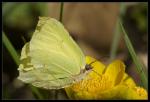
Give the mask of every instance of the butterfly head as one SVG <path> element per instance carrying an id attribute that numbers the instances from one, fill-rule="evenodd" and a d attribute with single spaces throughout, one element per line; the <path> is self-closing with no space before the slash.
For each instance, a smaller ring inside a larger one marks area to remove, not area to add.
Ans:
<path id="1" fill-rule="evenodd" d="M 92 65 L 92 64 L 96 62 L 96 60 L 88 64 L 86 64 L 85 69 L 87 70 L 91 70 L 93 68 Z"/>
<path id="2" fill-rule="evenodd" d="M 84 68 L 83 73 L 87 71 L 88 71 L 92 70 L 93 66 L 92 68 L 92 64 L 96 62 L 96 60 L 90 63 L 85 65 L 85 70 Z"/>
<path id="3" fill-rule="evenodd" d="M 92 68 L 93 67 L 89 64 L 86 64 L 85 69 L 86 70 L 91 70 Z"/>

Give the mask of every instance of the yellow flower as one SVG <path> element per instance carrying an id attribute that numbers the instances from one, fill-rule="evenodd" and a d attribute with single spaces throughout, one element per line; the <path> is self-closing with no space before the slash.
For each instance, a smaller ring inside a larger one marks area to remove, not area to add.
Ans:
<path id="1" fill-rule="evenodd" d="M 96 61 L 97 62 L 91 64 L 93 72 L 92 70 L 85 79 L 77 83 L 76 83 L 69 87 L 65 88 L 67 94 L 70 99 L 78 99 L 76 100 L 83 99 L 122 99 L 131 99 L 135 100 L 142 99 L 146 99 L 148 98 L 146 90 L 140 87 L 136 86 L 134 80 L 125 73 L 125 66 L 123 62 L 119 60 L 116 60 L 114 61 L 106 67 L 105 66 L 105 65 L 98 61 Z M 86 58 L 86 63 L 89 64 L 95 60 L 95 59 L 88 56 Z"/>

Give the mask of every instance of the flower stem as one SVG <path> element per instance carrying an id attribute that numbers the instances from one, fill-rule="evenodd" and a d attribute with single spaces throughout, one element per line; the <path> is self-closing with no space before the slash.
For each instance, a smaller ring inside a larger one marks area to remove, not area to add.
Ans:
<path id="1" fill-rule="evenodd" d="M 64 3 L 62 1 L 60 7 L 60 12 L 59 21 L 62 22 L 63 18 L 63 9 Z"/>

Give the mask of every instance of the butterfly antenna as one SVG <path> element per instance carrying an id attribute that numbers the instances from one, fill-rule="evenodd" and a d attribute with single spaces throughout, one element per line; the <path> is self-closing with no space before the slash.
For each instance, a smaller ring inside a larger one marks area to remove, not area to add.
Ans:
<path id="1" fill-rule="evenodd" d="M 99 73 L 93 70 L 91 70 L 99 76 L 102 77 Z"/>
<path id="2" fill-rule="evenodd" d="M 88 65 L 91 65 L 97 61 L 98 60 L 95 60 L 93 61 Z"/>

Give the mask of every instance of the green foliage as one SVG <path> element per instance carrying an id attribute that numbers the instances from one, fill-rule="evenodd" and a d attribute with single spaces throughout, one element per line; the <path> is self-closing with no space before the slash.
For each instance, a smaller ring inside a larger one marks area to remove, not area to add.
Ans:
<path id="1" fill-rule="evenodd" d="M 148 21 L 147 17 L 148 11 L 147 13 L 148 5 L 146 4 L 138 4 L 140 5 L 136 5 L 132 8 L 131 15 L 131 19 L 134 20 L 138 28 L 139 29 L 143 32 L 145 33 L 145 30 L 147 33 L 147 29 Z"/>
<path id="2" fill-rule="evenodd" d="M 35 19 L 38 19 L 38 16 L 47 16 L 48 12 L 48 8 L 47 10 L 48 7 L 46 3 L 4 3 L 3 6 L 3 11 L 2 9 L 3 13 L 2 12 L 3 16 L 3 19 L 5 24 L 11 27 L 17 27 L 21 29 L 27 29 L 32 27 L 35 23 Z"/>

